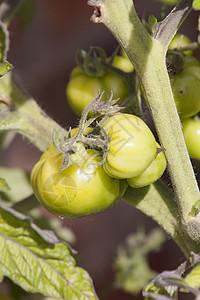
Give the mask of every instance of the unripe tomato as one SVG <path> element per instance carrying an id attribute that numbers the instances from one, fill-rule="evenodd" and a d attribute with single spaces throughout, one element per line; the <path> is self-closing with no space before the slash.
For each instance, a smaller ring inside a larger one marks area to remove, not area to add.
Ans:
<path id="1" fill-rule="evenodd" d="M 197 76 L 193 75 L 193 73 L 191 67 L 190 68 L 186 68 L 181 72 L 174 75 L 174 80 L 172 83 L 173 92 L 176 105 L 179 114 L 182 119 L 190 117 L 197 114 L 200 110 L 200 80 Z"/>
<path id="2" fill-rule="evenodd" d="M 81 114 L 84 109 L 92 100 L 98 96 L 98 90 L 102 91 L 106 90 L 106 87 L 104 83 L 100 78 L 87 76 L 87 75 L 78 68 L 76 68 L 73 72 L 69 82 L 66 88 L 66 94 L 68 101 L 69 104 L 73 110 L 77 115 L 81 115 Z M 102 100 L 106 100 L 106 95 L 103 95 L 103 96 Z"/>
<path id="3" fill-rule="evenodd" d="M 97 165 L 100 161 L 99 152 L 95 150 L 87 150 L 88 156 L 85 161 L 78 165 L 71 165 L 64 170 L 59 169 L 63 161 L 63 154 L 59 153 L 54 154 L 47 158 L 39 161 L 34 167 L 31 173 L 31 181 L 35 195 L 40 203 L 48 210 L 53 213 L 62 217 L 77 217 L 102 211 L 113 205 L 116 201 L 120 199 L 126 187 L 126 184 L 124 180 L 113 179 L 105 173 L 102 165 Z"/>
<path id="4" fill-rule="evenodd" d="M 188 151 L 191 157 L 200 160 L 200 119 L 197 117 L 193 118 L 184 119 L 182 124 L 183 126 L 182 128 L 185 141 Z"/>
<path id="5" fill-rule="evenodd" d="M 133 71 L 134 68 L 132 64 L 128 58 L 128 57 L 126 58 L 122 56 L 115 56 L 115 57 L 112 64 L 113 66 L 123 71 L 128 73 Z"/>
<path id="6" fill-rule="evenodd" d="M 186 36 L 182 34 L 177 33 L 172 40 L 169 45 L 168 49 L 174 49 L 180 47 L 184 47 L 190 44 L 191 42 L 191 40 Z M 186 55 L 192 55 L 192 51 L 190 50 L 188 50 L 184 52 Z"/>
<path id="7" fill-rule="evenodd" d="M 194 76 L 200 80 L 200 63 L 197 59 L 192 56 L 186 56 L 184 62 L 184 69 L 188 71 L 187 72 L 191 73 Z"/>
<path id="8" fill-rule="evenodd" d="M 152 133 L 144 121 L 136 116 L 129 114 L 125 114 L 117 114 L 107 119 L 103 124 L 104 129 L 106 130 L 109 137 L 111 139 L 109 143 L 109 148 L 104 166 L 105 171 L 112 177 L 117 178 L 130 178 L 134 176 L 137 176 L 143 172 L 150 164 L 154 159 L 156 155 L 157 148 L 155 139 Z"/>
<path id="9" fill-rule="evenodd" d="M 73 110 L 78 114 L 76 115 L 81 115 L 83 110 L 92 100 L 98 96 L 98 91 L 105 91 L 104 96 L 103 94 L 102 101 L 103 101 L 109 98 L 111 94 L 111 89 L 113 92 L 113 99 L 119 98 L 122 100 L 128 96 L 128 86 L 124 79 L 120 75 L 109 72 L 106 72 L 104 76 L 100 77 L 94 77 L 88 76 L 79 68 L 75 68 L 72 72 L 69 82 L 66 88 L 66 94 L 69 104 Z"/>
<path id="10" fill-rule="evenodd" d="M 200 62 L 193 56 L 185 56 L 184 59 L 184 69 L 187 69 L 191 67 L 195 67 L 194 66 L 199 68 L 200 66 Z"/>
<path id="11" fill-rule="evenodd" d="M 164 172 L 166 168 L 166 159 L 163 151 L 159 152 L 156 157 L 147 168 L 146 170 L 139 175 L 138 176 L 127 179 L 127 181 L 130 186 L 134 188 L 138 188 L 146 186 L 151 184 L 155 182 L 161 177 Z M 157 147 L 160 148 L 159 144 L 157 144 Z"/>

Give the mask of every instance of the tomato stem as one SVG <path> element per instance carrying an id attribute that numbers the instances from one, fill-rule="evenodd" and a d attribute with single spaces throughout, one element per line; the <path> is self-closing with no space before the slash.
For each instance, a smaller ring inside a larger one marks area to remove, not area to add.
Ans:
<path id="1" fill-rule="evenodd" d="M 1 78 L 0 85 L 0 94 L 4 97 L 8 98 L 11 104 L 4 113 L 1 111 L 0 126 L 0 130 L 13 131 L 20 133 L 24 136 L 34 145 L 41 151 L 45 151 L 49 145 L 52 141 L 52 135 L 54 130 L 60 132 L 60 134 L 65 135 L 66 131 L 57 123 L 52 119 L 45 114 L 45 113 L 30 96 L 27 95 L 11 76 L 11 72 Z"/>

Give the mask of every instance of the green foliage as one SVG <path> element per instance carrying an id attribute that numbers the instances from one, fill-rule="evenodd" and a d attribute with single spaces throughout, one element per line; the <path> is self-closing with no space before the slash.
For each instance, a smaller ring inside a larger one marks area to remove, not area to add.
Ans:
<path id="1" fill-rule="evenodd" d="M 1 21 L 0 24 L 0 77 L 2 76 L 12 69 L 13 69 L 13 67 L 7 60 L 6 62 L 6 58 L 8 47 L 8 32 L 5 26 Z"/>
<path id="2" fill-rule="evenodd" d="M 143 295 L 146 299 L 151 298 L 149 299 L 162 300 L 177 299 L 178 292 L 190 293 L 197 297 L 195 299 L 199 299 L 200 295 L 200 291 L 196 288 L 200 288 L 200 276 L 199 259 L 200 259 L 199 255 L 192 253 L 190 260 L 186 261 L 179 266 L 176 270 L 170 271 L 165 271 L 161 273 L 146 286 L 143 291 Z M 192 268 L 192 269 L 188 275 L 184 277 L 186 271 Z"/>
<path id="3" fill-rule="evenodd" d="M 20 285 L 24 290 L 32 292 L 38 292 L 45 295 L 53 297 L 56 299 L 62 298 L 67 299 L 84 299 L 90 300 L 98 299 L 94 291 L 90 277 L 83 269 L 75 266 L 74 254 L 67 244 L 57 239 L 53 232 L 39 229 L 28 217 L 9 208 L 1 201 L 0 214 L 0 229 L 1 233 L 0 240 L 0 247 L 4 250 L 0 252 L 0 273 L 2 273 L 18 285 Z"/>
<path id="4" fill-rule="evenodd" d="M 33 193 L 31 185 L 29 179 L 29 175 L 24 171 L 20 169 L 8 168 L 6 168 L 0 167 L 0 177 L 4 178 L 8 184 L 10 188 L 10 190 L 3 191 L 3 198 L 8 199 L 14 202 L 15 202 L 19 201 L 28 197 Z"/>
<path id="5" fill-rule="evenodd" d="M 151 34 L 155 33 L 158 22 L 155 16 L 151 15 L 150 15 L 148 19 L 148 24 L 147 25 L 150 31 L 150 33 L 153 33 Z"/>
<path id="6" fill-rule="evenodd" d="M 117 255 L 114 265 L 116 276 L 115 286 L 125 291 L 130 293 L 135 294 L 139 293 L 147 282 L 153 278 L 156 274 L 156 272 L 152 271 L 149 266 L 147 260 L 147 256 L 150 251 L 154 251 L 158 249 L 165 239 L 164 233 L 159 230 L 153 230 L 150 234 L 146 235 L 143 231 L 139 230 L 136 234 L 131 234 L 126 240 L 125 246 L 121 246 L 118 248 Z"/>
<path id="7" fill-rule="evenodd" d="M 3 192 L 10 190 L 9 186 L 6 181 L 5 179 L 0 178 L 0 191 L 4 191 Z"/>

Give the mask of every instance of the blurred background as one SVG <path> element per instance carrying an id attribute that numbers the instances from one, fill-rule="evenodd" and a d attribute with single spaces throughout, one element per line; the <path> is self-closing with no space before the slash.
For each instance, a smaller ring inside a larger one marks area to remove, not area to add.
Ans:
<path id="1" fill-rule="evenodd" d="M 31 22 L 24 28 L 21 23 L 20 17 L 16 16 L 9 27 L 11 41 L 8 59 L 13 65 L 15 76 L 24 88 L 51 117 L 64 127 L 77 125 L 78 119 L 69 106 L 66 99 L 65 90 L 71 70 L 75 65 L 75 51 L 78 46 L 86 50 L 91 46 L 102 46 L 109 55 L 113 52 L 117 44 L 109 31 L 101 24 L 93 24 L 90 19 L 93 9 L 87 5 L 87 0 L 34 0 L 34 12 Z M 109 292 L 109 287 L 113 279 L 113 263 L 117 247 L 124 242 L 128 234 L 137 231 L 138 227 L 144 226 L 146 232 L 157 226 L 154 222 L 126 203 L 120 202 L 113 207 L 102 213 L 77 219 L 63 220 L 63 226 L 71 228 L 77 238 L 73 245 L 78 252 L 78 265 L 86 269 L 93 279 L 96 290 L 102 300 L 122 300 L 144 299 L 139 295 L 134 296 L 118 290 Z M 29 171 L 40 157 L 41 153 L 21 137 L 17 135 L 10 146 L 1 156 L 2 165 L 8 167 L 19 167 Z M 149 254 L 149 263 L 154 270 L 159 272 L 175 268 L 184 260 L 184 256 L 173 241 L 168 237 L 158 252 Z M 134 0 L 139 17 L 160 14 L 161 4 L 150 0 Z M 182 27 L 181 32 L 189 36 L 193 42 L 197 37 L 197 14 L 193 11 Z M 50 214 L 43 210 L 44 216 L 48 218 Z"/>

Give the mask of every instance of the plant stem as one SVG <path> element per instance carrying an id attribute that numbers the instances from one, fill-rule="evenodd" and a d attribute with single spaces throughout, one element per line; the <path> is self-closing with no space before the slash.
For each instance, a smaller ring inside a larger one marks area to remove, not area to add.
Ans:
<path id="1" fill-rule="evenodd" d="M 41 151 L 45 151 L 49 145 L 52 141 L 52 135 L 54 130 L 59 131 L 61 134 L 66 135 L 66 131 L 57 123 L 45 114 L 45 113 L 37 104 L 33 99 L 23 92 L 21 88 L 13 79 L 10 73 L 1 78 L 0 83 L 0 94 L 9 99 L 11 103 L 11 107 L 1 111 L 0 114 L 0 131 L 10 130 L 18 132 L 24 136 L 34 145 Z"/>
<path id="2" fill-rule="evenodd" d="M 181 123 L 176 108 L 165 61 L 166 59 L 166 44 L 170 41 L 169 35 L 167 43 L 151 37 L 141 23 L 136 13 L 132 0 L 118 0 L 116 1 L 102 0 L 97 1 L 93 0 L 92 3 L 97 6 L 93 19 L 94 22 L 101 22 L 106 25 L 123 47 L 134 66 L 137 72 L 143 86 L 162 147 L 166 149 L 165 153 L 168 164 L 168 169 L 178 203 L 180 220 L 189 236 L 196 240 L 200 240 L 200 224 L 197 219 L 189 215 L 195 202 L 200 198 L 199 191 L 190 160 L 185 144 L 181 128 Z M 176 32 L 178 26 L 186 14 L 185 10 L 181 17 L 179 11 L 174 13 L 174 19 L 177 15 L 177 22 L 174 22 L 175 26 L 170 32 L 171 39 L 173 35 L 172 31 Z"/>

